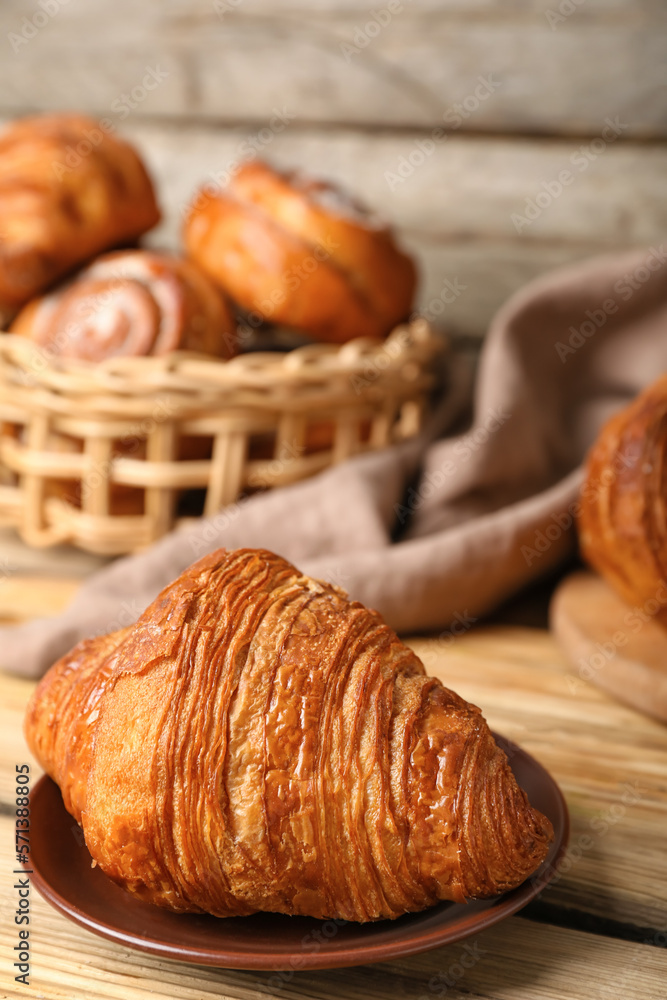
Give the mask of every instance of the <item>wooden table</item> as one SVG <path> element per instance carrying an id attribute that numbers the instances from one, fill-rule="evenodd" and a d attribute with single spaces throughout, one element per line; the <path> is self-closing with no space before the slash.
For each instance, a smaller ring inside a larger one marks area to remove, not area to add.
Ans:
<path id="1" fill-rule="evenodd" d="M 50 908 L 38 895 L 32 900 L 31 945 L 33 953 L 30 988 L 14 983 L 10 964 L 17 931 L 10 918 L 15 907 L 12 792 L 15 765 L 30 759 L 21 734 L 22 713 L 33 683 L 0 674 L 0 854 L 2 861 L 2 922 L 0 946 L 1 997 L 146 1000 L 149 996 L 200 1000 L 211 997 L 251 1000 L 276 995 L 286 998 L 414 998 L 420 1000 L 453 997 L 609 1000 L 667 997 L 667 728 L 612 701 L 602 692 L 572 674 L 550 635 L 545 630 L 498 625 L 475 629 L 451 643 L 420 637 L 410 642 L 432 672 L 465 697 L 480 705 L 494 728 L 520 743 L 553 773 L 566 795 L 572 818 L 571 846 L 562 875 L 533 903 L 517 916 L 469 940 L 480 959 L 468 970 L 459 963 L 464 944 L 448 946 L 420 956 L 385 964 L 324 972 L 298 973 L 276 990 L 273 974 L 219 970 L 186 965 L 128 950 L 80 929 Z M 11 577 L 0 584 L 0 618 L 19 618 L 56 611 L 74 591 L 83 563 L 74 561 L 68 579 Z"/>

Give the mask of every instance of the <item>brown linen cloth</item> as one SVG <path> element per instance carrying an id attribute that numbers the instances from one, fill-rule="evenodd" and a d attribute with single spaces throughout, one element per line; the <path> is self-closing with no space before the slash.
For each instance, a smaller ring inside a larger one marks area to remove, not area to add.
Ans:
<path id="1" fill-rule="evenodd" d="M 354 598 L 377 609 L 398 632 L 466 627 L 526 583 L 559 563 L 574 545 L 573 517 L 581 475 L 580 465 L 603 420 L 667 368 L 667 245 L 616 256 L 607 256 L 546 275 L 520 291 L 497 313 L 480 358 L 471 429 L 462 436 L 435 441 L 426 434 L 421 440 L 354 459 L 305 482 L 238 502 L 190 531 L 169 535 L 147 552 L 119 560 L 90 577 L 64 615 L 0 630 L 0 664 L 6 669 L 35 678 L 80 638 L 128 625 L 167 583 L 198 557 L 217 547 L 266 547 L 290 559 L 305 572 L 341 585 Z M 403 526 L 399 542 L 390 539 Z"/>

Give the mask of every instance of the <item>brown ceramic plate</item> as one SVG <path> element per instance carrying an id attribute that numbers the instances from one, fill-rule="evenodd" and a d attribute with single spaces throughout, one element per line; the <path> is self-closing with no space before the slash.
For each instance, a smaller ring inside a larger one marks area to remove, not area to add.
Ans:
<path id="1" fill-rule="evenodd" d="M 444 903 L 423 912 L 368 924 L 347 923 L 339 926 L 335 922 L 273 914 L 259 914 L 248 917 L 221 919 L 205 915 L 179 915 L 139 901 L 111 882 L 98 868 L 93 868 L 79 828 L 65 809 L 57 785 L 44 776 L 31 792 L 31 863 L 33 884 L 56 909 L 87 929 L 122 944 L 172 959 L 224 968 L 287 970 L 340 967 L 394 959 L 458 941 L 491 925 L 518 911 L 537 895 L 549 881 L 566 846 L 569 832 L 568 811 L 560 790 L 547 771 L 528 754 L 505 739 L 496 737 L 507 753 L 517 779 L 533 805 L 550 818 L 556 834 L 548 856 L 536 875 L 518 888 L 494 899 L 461 904 Z"/>

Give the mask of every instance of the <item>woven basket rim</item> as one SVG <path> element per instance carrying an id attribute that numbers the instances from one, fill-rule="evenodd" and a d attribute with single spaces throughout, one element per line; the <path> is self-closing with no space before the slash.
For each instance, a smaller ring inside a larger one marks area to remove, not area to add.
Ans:
<path id="1" fill-rule="evenodd" d="M 340 345 L 310 344 L 285 352 L 251 352 L 226 360 L 191 352 L 178 351 L 158 357 L 122 357 L 106 359 L 98 363 L 50 356 L 43 348 L 24 337 L 10 333 L 0 335 L 0 382 L 34 390 L 85 396 L 107 394 L 127 397 L 167 391 L 182 395 L 196 395 L 200 401 L 210 394 L 219 398 L 221 392 L 248 391 L 273 393 L 278 389 L 339 389 L 352 378 L 373 376 L 372 380 L 409 380 L 411 373 L 406 366 L 411 361 L 422 362 L 445 347 L 446 339 L 434 331 L 424 318 L 396 327 L 383 342 L 362 337 Z"/>

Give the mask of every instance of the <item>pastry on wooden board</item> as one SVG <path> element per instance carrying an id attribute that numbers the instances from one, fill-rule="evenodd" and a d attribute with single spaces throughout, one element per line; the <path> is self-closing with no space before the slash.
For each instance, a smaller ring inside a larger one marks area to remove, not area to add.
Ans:
<path id="1" fill-rule="evenodd" d="M 26 305 L 10 326 L 10 332 L 27 336 L 54 355 L 97 361 L 120 355 L 162 355 L 174 350 L 189 350 L 229 358 L 236 351 L 236 322 L 233 311 L 221 292 L 193 262 L 173 255 L 145 250 L 124 250 L 110 253 L 97 258 L 65 284 Z"/>
<path id="2" fill-rule="evenodd" d="M 339 588 L 307 578 L 282 558 L 263 550 L 216 551 L 193 565 L 161 593 L 133 627 L 82 642 L 51 668 L 36 690 L 27 711 L 24 731 L 33 754 L 60 787 L 66 807 L 81 825 L 92 858 L 110 878 L 141 899 L 179 912 L 208 912 L 221 917 L 267 911 L 360 921 L 392 918 L 445 901 L 487 897 L 515 887 L 533 873 L 545 858 L 553 832 L 549 820 L 531 807 L 478 709 L 426 675 L 421 661 L 374 612 L 350 600 Z"/>
<path id="3" fill-rule="evenodd" d="M 139 155 L 131 145 L 104 129 L 93 119 L 78 114 L 51 114 L 21 119 L 9 125 L 0 136 L 0 314 L 8 315 L 78 265 L 105 250 L 135 241 L 158 222 L 160 217 L 153 186 Z"/>
<path id="4" fill-rule="evenodd" d="M 632 402 L 608 421 L 588 455 L 578 524 L 580 547 L 584 557 L 629 605 L 662 604 L 657 616 L 667 625 L 667 427 L 667 375 L 663 375 Z"/>
<path id="5" fill-rule="evenodd" d="M 331 184 L 295 172 L 281 173 L 259 160 L 242 165 L 223 189 L 202 189 L 194 200 L 184 226 L 184 242 L 191 257 L 257 322 L 263 320 L 304 332 L 315 339 L 339 344 L 356 337 L 382 338 L 410 314 L 416 286 L 416 271 L 412 259 L 397 247 L 391 231 Z"/>

